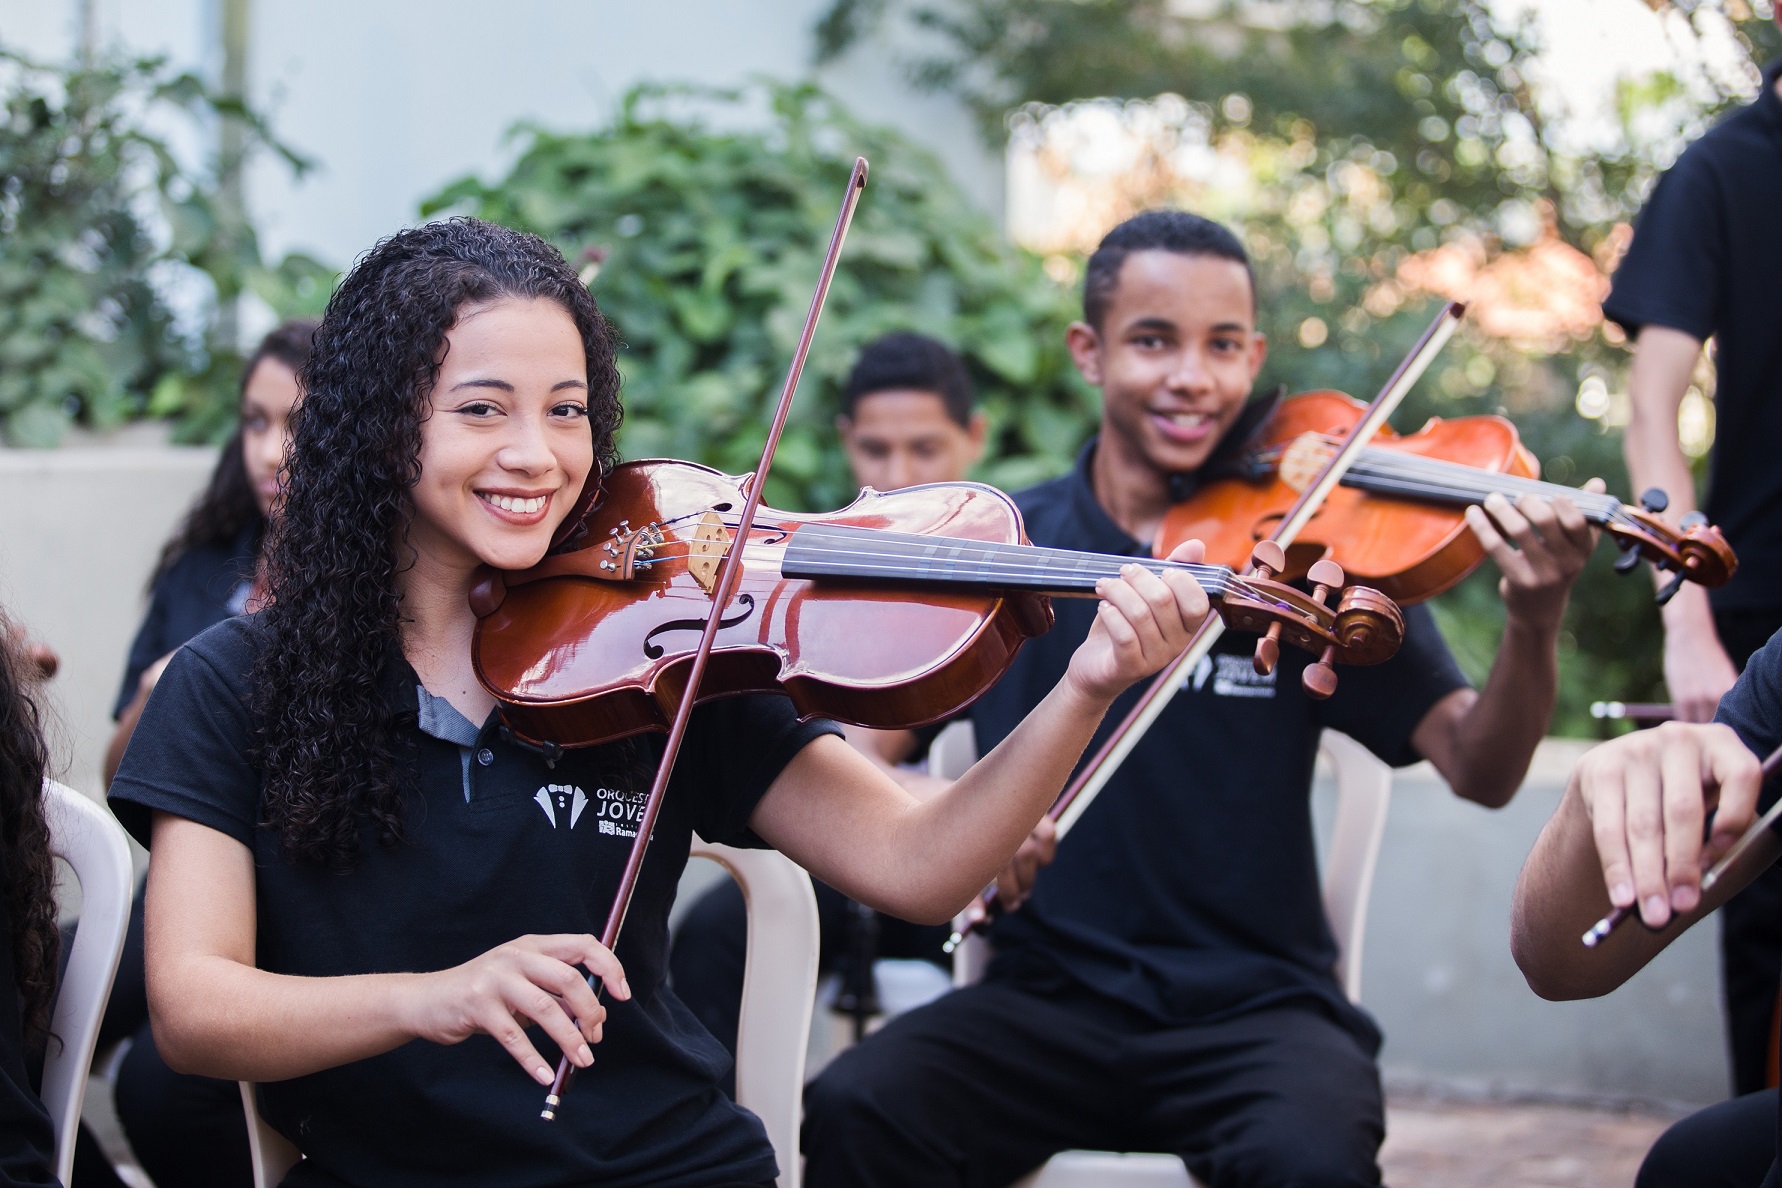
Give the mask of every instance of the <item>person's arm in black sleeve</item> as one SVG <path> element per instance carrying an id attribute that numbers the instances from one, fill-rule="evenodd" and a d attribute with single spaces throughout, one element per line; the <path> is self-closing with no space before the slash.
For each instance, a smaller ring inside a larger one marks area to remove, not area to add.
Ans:
<path id="1" fill-rule="evenodd" d="M 1704 153 L 1688 151 L 1660 181 L 1641 214 L 1628 253 L 1616 271 L 1604 312 L 1635 340 L 1629 379 L 1630 420 L 1622 439 L 1633 491 L 1658 488 L 1668 494 L 1668 515 L 1677 519 L 1696 509 L 1694 476 L 1680 444 L 1678 414 L 1706 341 L 1715 331 L 1728 243 L 1719 181 Z M 1661 611 L 1665 632 L 1664 670 L 1667 688 L 1682 720 L 1704 722 L 1711 719 L 1716 705 L 1738 675 L 1716 632 L 1705 589 L 1687 582 Z M 1655 580 L 1669 580 L 1655 570 Z"/>

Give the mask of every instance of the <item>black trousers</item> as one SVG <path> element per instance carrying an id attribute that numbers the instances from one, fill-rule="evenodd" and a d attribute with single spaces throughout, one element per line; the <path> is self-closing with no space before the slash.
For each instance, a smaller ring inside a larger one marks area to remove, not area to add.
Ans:
<path id="1" fill-rule="evenodd" d="M 1678 1122 L 1661 1135 L 1642 1164 L 1634 1188 L 1759 1188 L 1775 1162 L 1778 1127 L 1778 1093 L 1772 1089 L 1738 1097 L 1713 1105 Z"/>
<path id="2" fill-rule="evenodd" d="M 1382 1093 L 1373 1055 L 1355 1035 L 1311 1004 L 1276 1006 L 1221 1022 L 1183 1027 L 1162 1027 L 1127 1008 L 1080 991 L 1047 996 L 1003 982 L 987 981 L 955 992 L 898 1018 L 837 1058 L 807 1090 L 802 1142 L 810 1187 L 1002 1188 L 1066 1149 L 1174 1152 L 1208 1188 L 1331 1188 L 1380 1184 L 1376 1156 L 1384 1134 Z"/>
<path id="3" fill-rule="evenodd" d="M 746 958 L 747 910 L 740 888 L 727 878 L 699 898 L 678 924 L 670 953 L 670 976 L 674 992 L 702 1023 L 735 1056 Z M 882 957 L 927 959 L 951 968 L 941 949 L 950 933 L 950 927 L 918 925 L 877 913 L 877 955 Z M 839 891 L 813 879 L 819 914 L 820 936 L 819 974 L 832 973 L 848 949 L 850 923 L 857 906 Z"/>
<path id="4" fill-rule="evenodd" d="M 1734 1095 L 1744 1096 L 1765 1088 L 1770 1060 L 1776 1049 L 1775 1023 L 1782 984 L 1782 864 L 1766 871 L 1721 908 L 1721 964 Z M 1742 671 L 1751 656 L 1782 626 L 1782 609 L 1749 611 L 1726 611 L 1715 614 L 1716 629 L 1733 663 Z"/>

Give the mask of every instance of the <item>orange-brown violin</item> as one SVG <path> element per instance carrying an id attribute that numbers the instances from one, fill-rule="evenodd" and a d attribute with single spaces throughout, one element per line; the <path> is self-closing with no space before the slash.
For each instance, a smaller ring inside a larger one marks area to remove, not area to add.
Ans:
<path id="1" fill-rule="evenodd" d="M 1658 595 L 1665 602 L 1686 579 L 1710 588 L 1724 584 L 1737 569 L 1737 558 L 1719 530 L 1693 512 L 1674 528 L 1659 517 L 1667 502 L 1662 492 L 1648 491 L 1638 508 L 1613 498 L 1538 480 L 1539 463 L 1520 442 L 1514 424 L 1499 416 L 1474 416 L 1449 420 L 1433 418 L 1415 433 L 1400 436 L 1383 427 L 1287 551 L 1287 578 L 1305 574 L 1313 562 L 1337 550 L 1348 574 L 1401 604 L 1414 603 L 1451 589 L 1484 559 L 1483 547 L 1464 522 L 1464 508 L 1498 492 L 1513 500 L 1524 494 L 1569 498 L 1590 522 L 1615 539 L 1622 553 L 1615 567 L 1626 573 L 1644 559 L 1675 576 Z M 1237 563 L 1270 531 L 1365 406 L 1342 393 L 1318 390 L 1283 401 L 1235 462 L 1236 475 L 1212 480 L 1169 512 L 1159 533 L 1159 549 L 1190 538 L 1205 541 L 1209 562 Z"/>
<path id="2" fill-rule="evenodd" d="M 1019 513 L 1005 494 L 987 486 L 962 482 L 867 493 L 838 513 L 804 515 L 762 508 L 742 552 L 743 575 L 722 621 L 700 698 L 778 689 L 790 696 L 801 713 L 881 728 L 911 727 L 938 720 L 969 704 L 1004 672 L 1022 641 L 1050 627 L 1048 596 L 1094 596 L 1095 583 L 1136 559 L 1025 545 Z M 525 573 L 491 575 L 472 596 L 479 617 L 473 657 L 480 680 L 502 703 L 504 722 L 519 736 L 566 746 L 589 745 L 664 727 L 685 686 L 687 663 L 710 608 L 718 565 L 735 544 L 732 529 L 748 482 L 686 461 L 625 463 L 606 476 L 581 549 L 548 557 Z M 1194 565 L 1152 560 L 1146 565 L 1192 571 L 1229 627 L 1274 636 L 1319 656 L 1314 679 L 1335 683 L 1331 663 L 1373 664 L 1391 657 L 1403 636 L 1398 607 L 1371 589 L 1344 586 L 1341 567 L 1324 561 L 1313 593 L 1219 565 Z"/>

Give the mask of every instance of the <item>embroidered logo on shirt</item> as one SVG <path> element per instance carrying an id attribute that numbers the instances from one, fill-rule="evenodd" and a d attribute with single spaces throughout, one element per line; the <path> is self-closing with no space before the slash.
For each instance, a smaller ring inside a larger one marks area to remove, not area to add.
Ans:
<path id="1" fill-rule="evenodd" d="M 552 784 L 539 788 L 534 798 L 543 810 L 553 829 L 558 828 L 567 813 L 567 827 L 573 829 L 589 802 L 589 798 L 581 788 L 571 785 Z"/>
<path id="2" fill-rule="evenodd" d="M 597 826 L 599 834 L 631 839 L 637 836 L 637 824 L 643 816 L 648 797 L 643 793 L 625 789 L 599 787 L 595 790 Z"/>
<path id="3" fill-rule="evenodd" d="M 1211 678 L 1212 691 L 1215 695 L 1224 697 L 1271 698 L 1275 697 L 1275 673 L 1261 674 L 1255 672 L 1251 658 L 1241 654 L 1220 654 L 1211 656 L 1203 656 L 1183 683 L 1197 692 L 1201 691 Z"/>

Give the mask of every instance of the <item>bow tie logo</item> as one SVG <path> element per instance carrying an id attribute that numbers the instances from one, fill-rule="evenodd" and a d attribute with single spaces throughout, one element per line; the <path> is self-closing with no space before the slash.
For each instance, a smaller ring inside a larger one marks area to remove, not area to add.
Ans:
<path id="1" fill-rule="evenodd" d="M 553 829 L 564 827 L 573 829 L 588 804 L 588 797 L 580 787 L 571 785 L 552 784 L 539 788 L 534 798 L 544 812 Z"/>

